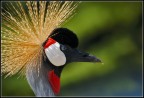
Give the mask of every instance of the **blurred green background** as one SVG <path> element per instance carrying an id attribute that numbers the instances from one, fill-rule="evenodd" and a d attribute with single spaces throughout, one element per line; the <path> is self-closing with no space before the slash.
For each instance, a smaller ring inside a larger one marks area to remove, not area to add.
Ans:
<path id="1" fill-rule="evenodd" d="M 79 5 L 73 18 L 72 18 L 62 26 L 68 28 L 76 33 L 79 39 L 79 49 L 90 53 L 101 59 L 104 64 L 98 63 L 72 63 L 67 65 L 64 69 L 61 76 L 61 91 L 59 96 L 142 96 L 142 37 L 142 2 L 81 2 Z M 4 79 L 2 76 L 2 95 L 5 96 L 34 96 L 34 95 L 25 78 L 18 78 L 17 80 L 18 75 Z"/>

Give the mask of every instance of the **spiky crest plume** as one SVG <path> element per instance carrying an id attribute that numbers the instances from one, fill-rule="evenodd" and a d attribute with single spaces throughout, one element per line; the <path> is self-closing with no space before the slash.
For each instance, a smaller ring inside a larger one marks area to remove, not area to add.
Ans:
<path id="1" fill-rule="evenodd" d="M 42 62 L 43 50 L 42 44 L 47 38 L 52 31 L 53 30 L 58 27 L 71 16 L 73 12 L 77 6 L 78 3 L 71 2 L 53 1 L 49 2 L 43 1 L 39 2 L 33 1 L 29 1 L 25 2 L 5 2 L 5 7 L 2 8 L 2 18 L 1 45 L 1 51 L 2 55 L 1 56 L 2 58 L 1 63 L 2 73 L 6 73 L 6 76 L 10 76 L 16 74 L 17 72 L 21 73 L 25 73 L 26 68 L 32 68 L 38 72 Z"/>

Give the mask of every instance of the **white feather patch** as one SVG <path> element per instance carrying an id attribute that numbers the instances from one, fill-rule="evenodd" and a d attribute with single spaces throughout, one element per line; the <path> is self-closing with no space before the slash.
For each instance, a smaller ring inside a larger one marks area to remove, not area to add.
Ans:
<path id="1" fill-rule="evenodd" d="M 51 63 L 56 66 L 61 66 L 65 64 L 66 63 L 66 59 L 65 55 L 60 49 L 60 44 L 57 42 L 51 45 L 47 48 L 45 50 L 46 55 Z"/>

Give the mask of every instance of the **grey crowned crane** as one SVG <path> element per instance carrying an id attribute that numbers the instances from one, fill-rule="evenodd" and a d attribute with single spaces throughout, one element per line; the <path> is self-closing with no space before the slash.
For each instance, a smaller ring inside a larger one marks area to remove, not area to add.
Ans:
<path id="1" fill-rule="evenodd" d="M 71 31 L 66 28 L 58 28 L 56 29 L 55 29 L 44 43 L 43 45 L 44 49 L 44 53 L 45 55 L 43 61 L 42 60 L 43 64 L 41 66 L 39 77 L 36 78 L 36 73 L 32 69 L 27 71 L 27 78 L 30 85 L 34 92 L 37 96 L 47 96 L 53 94 L 51 95 L 56 95 L 59 93 L 60 89 L 60 76 L 64 66 L 71 62 L 102 62 L 94 56 L 88 54 L 77 49 L 78 43 L 78 39 L 76 35 Z"/>
<path id="2" fill-rule="evenodd" d="M 88 54 L 77 49 L 78 45 L 78 38 L 74 32 L 66 28 L 59 28 L 60 24 L 66 20 L 72 13 L 72 11 L 76 8 L 77 4 L 73 4 L 73 2 L 48 2 L 44 1 L 40 2 L 30 2 L 28 1 L 23 4 L 20 2 L 6 3 L 7 6 L 3 7 L 2 18 L 2 45 L 2 72 L 8 76 L 14 75 L 16 73 L 26 74 L 26 77 L 29 84 L 33 91 L 36 96 L 53 96 L 57 95 L 60 91 L 60 79 L 61 73 L 63 69 L 68 63 L 75 62 L 102 62 L 94 56 Z"/>

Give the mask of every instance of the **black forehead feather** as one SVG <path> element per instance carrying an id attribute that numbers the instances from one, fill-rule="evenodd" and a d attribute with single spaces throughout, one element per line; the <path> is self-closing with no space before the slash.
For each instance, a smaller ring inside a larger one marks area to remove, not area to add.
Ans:
<path id="1" fill-rule="evenodd" d="M 53 30 L 49 37 L 50 38 L 52 38 L 58 42 L 65 45 L 65 44 L 68 45 L 73 48 L 77 48 L 78 46 L 78 39 L 75 33 L 74 33 L 70 30 L 66 28 L 57 28 Z"/>

